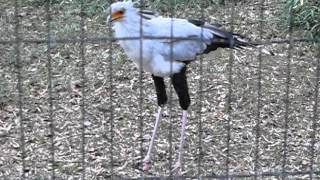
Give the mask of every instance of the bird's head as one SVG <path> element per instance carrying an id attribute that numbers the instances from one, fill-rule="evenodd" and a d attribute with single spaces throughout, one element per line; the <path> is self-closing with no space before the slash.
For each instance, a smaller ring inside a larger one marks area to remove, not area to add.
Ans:
<path id="1" fill-rule="evenodd" d="M 131 1 L 126 1 L 122 2 L 118 2 L 111 4 L 111 5 L 107 11 L 108 14 L 109 12 L 109 15 L 107 19 L 108 22 L 120 22 L 126 19 L 134 16 L 137 14 L 137 10 L 135 7 L 135 3 Z"/>

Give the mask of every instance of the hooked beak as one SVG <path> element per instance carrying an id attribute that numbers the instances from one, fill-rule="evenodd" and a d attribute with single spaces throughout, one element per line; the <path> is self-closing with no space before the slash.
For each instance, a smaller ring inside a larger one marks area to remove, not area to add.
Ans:
<path id="1" fill-rule="evenodd" d="M 120 12 L 116 12 L 112 14 L 107 17 L 107 22 L 111 23 L 118 20 L 123 19 L 125 17 L 123 12 L 119 11 Z"/>

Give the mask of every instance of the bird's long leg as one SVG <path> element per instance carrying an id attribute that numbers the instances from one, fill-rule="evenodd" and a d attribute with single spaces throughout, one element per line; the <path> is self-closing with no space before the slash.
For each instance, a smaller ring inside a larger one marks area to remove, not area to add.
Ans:
<path id="1" fill-rule="evenodd" d="M 183 109 L 181 121 L 181 134 L 179 146 L 178 159 L 176 164 L 175 165 L 174 170 L 178 169 L 182 170 L 183 168 L 183 163 L 182 165 L 183 159 L 183 148 L 185 140 L 185 131 L 187 123 L 187 110 L 190 104 L 190 97 L 188 92 L 188 88 L 186 74 L 186 65 L 180 72 L 173 75 L 172 78 L 172 83 L 177 94 L 179 99 L 179 103 L 182 109 Z"/>
<path id="2" fill-rule="evenodd" d="M 183 148 L 185 140 L 185 131 L 187 123 L 187 110 L 183 110 L 182 114 L 181 123 L 182 124 L 181 127 L 180 141 L 179 145 L 178 158 L 173 170 L 179 169 L 179 167 L 182 171 L 183 167 Z"/>
<path id="3" fill-rule="evenodd" d="M 151 167 L 151 156 L 155 140 L 156 140 L 157 128 L 158 130 L 159 125 L 162 115 L 162 108 L 166 103 L 167 102 L 167 98 L 164 81 L 162 77 L 159 77 L 152 75 L 154 82 L 156 90 L 157 95 L 158 107 L 159 105 L 158 111 L 156 116 L 156 120 L 153 131 L 151 140 L 149 146 L 147 154 L 143 161 L 143 169 L 144 171 L 148 171 Z"/>
<path id="4" fill-rule="evenodd" d="M 162 107 L 159 106 L 158 111 L 156 116 L 156 120 L 153 131 L 151 140 L 149 146 L 147 154 L 144 159 L 143 162 L 144 163 L 143 166 L 143 171 L 148 171 L 151 167 L 151 154 L 153 149 L 154 143 L 156 139 L 156 135 L 158 127 L 159 127 L 159 123 L 161 119 L 162 113 Z"/>

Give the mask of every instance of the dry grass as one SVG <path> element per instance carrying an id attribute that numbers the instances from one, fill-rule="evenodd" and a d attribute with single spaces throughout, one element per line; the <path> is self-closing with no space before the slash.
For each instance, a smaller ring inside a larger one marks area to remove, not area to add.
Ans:
<path id="1" fill-rule="evenodd" d="M 114 175 L 120 177 L 137 177 L 141 175 L 139 162 L 141 140 L 145 154 L 153 125 L 156 106 L 156 99 L 150 74 L 143 73 L 142 94 L 140 94 L 139 71 L 126 57 L 117 45 L 113 45 L 112 63 L 113 71 L 109 72 L 110 58 L 109 43 L 86 44 L 85 64 L 86 84 L 82 87 L 80 47 L 80 43 L 56 44 L 51 53 L 52 64 L 54 140 L 56 165 L 55 170 L 58 179 L 79 179 L 81 175 L 81 99 L 85 98 L 85 147 L 86 179 L 97 179 L 110 178 L 110 164 L 111 142 L 113 146 L 113 157 Z M 202 122 L 201 140 L 202 144 L 201 169 L 202 175 L 225 175 L 227 131 L 227 119 L 231 119 L 230 164 L 230 174 L 254 174 L 255 142 L 255 124 L 261 119 L 261 135 L 259 147 L 259 172 L 281 172 L 283 149 L 283 137 L 285 114 L 288 44 L 273 44 L 265 47 L 275 52 L 275 56 L 262 55 L 261 102 L 260 117 L 257 117 L 258 79 L 259 65 L 258 50 L 249 50 L 234 53 L 232 76 L 231 114 L 227 113 L 227 102 L 229 91 L 229 50 L 219 50 L 203 57 L 203 75 L 199 74 L 200 61 L 190 64 L 188 72 L 192 103 L 190 110 L 190 121 L 187 132 L 187 142 L 185 154 L 185 175 L 192 176 L 197 174 L 199 131 L 199 122 Z M 23 105 L 22 109 L 24 120 L 27 179 L 49 179 L 51 174 L 50 153 L 50 139 L 46 44 L 24 43 L 21 46 Z M 312 132 L 313 107 L 315 102 L 316 70 L 317 63 L 316 50 L 310 43 L 296 43 L 292 50 L 290 87 L 289 92 L 288 154 L 286 171 L 309 171 L 311 137 Z M 17 179 L 21 173 L 20 131 L 16 69 L 14 65 L 15 57 L 15 44 L 0 44 L 0 177 L 4 179 Z M 169 130 L 172 126 L 173 159 L 176 159 L 180 125 L 179 120 L 180 110 L 173 92 L 172 108 L 166 108 L 165 115 L 160 127 L 154 160 L 154 167 L 145 176 L 163 176 L 169 174 Z M 79 9 L 67 4 L 63 6 L 57 4 L 52 7 L 52 36 L 58 39 L 79 37 L 80 27 Z M 21 36 L 26 39 L 46 39 L 45 6 L 31 6 L 27 4 L 21 4 L 19 19 L 21 23 Z M 254 40 L 258 39 L 258 24 L 259 4 L 254 2 L 243 2 L 236 6 L 235 30 Z M 263 36 L 265 40 L 277 40 L 287 38 L 287 34 L 278 29 L 277 12 L 281 6 L 274 1 L 268 0 L 266 7 L 266 16 Z M 0 40 L 14 40 L 14 8 L 12 0 L 0 3 Z M 100 16 L 85 16 L 85 28 L 87 37 L 107 37 L 108 31 L 105 24 L 99 22 Z M 205 9 L 205 19 L 224 24 L 228 27 L 230 8 L 220 9 L 215 6 L 210 6 Z M 317 128 L 315 148 L 314 169 L 320 169 L 320 135 Z M 176 13 L 181 17 L 189 17 L 200 16 L 198 9 L 189 9 L 185 11 L 180 10 Z M 143 139 L 140 138 L 139 117 L 143 120 Z M 290 176 L 289 179 L 309 179 L 308 175 L 302 176 Z M 143 111 L 140 115 L 139 102 L 141 97 Z M 260 179 L 278 179 L 279 177 L 262 177 Z M 201 92 L 203 101 L 199 102 L 199 92 Z M 203 84 L 203 89 L 198 88 L 201 80 Z M 85 97 L 81 92 L 81 88 L 85 89 Z M 110 83 L 110 74 L 112 74 L 112 87 Z M 299 37 L 298 31 L 294 37 Z M 200 102 L 202 108 L 199 114 Z M 109 131 L 113 125 L 113 132 Z"/>

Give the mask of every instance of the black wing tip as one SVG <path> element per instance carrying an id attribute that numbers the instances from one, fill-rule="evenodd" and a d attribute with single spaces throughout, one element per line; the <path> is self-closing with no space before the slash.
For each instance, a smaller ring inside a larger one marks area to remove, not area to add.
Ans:
<path id="1" fill-rule="evenodd" d="M 216 36 L 217 40 L 218 41 L 214 40 L 211 45 L 209 45 L 207 49 L 203 53 L 208 53 L 215 50 L 219 48 L 228 48 L 242 50 L 248 47 L 249 48 L 255 48 L 260 44 L 252 42 L 245 36 L 238 33 L 237 33 L 226 31 L 222 29 L 222 25 L 214 23 L 213 24 L 209 24 L 204 21 L 195 19 L 188 19 L 188 22 L 193 24 L 196 26 L 202 27 L 206 28 L 215 32 L 217 32 L 213 34 Z"/>
<path id="2" fill-rule="evenodd" d="M 204 21 L 193 19 L 188 19 L 188 22 L 197 26 L 202 26 L 206 23 Z"/>
<path id="3" fill-rule="evenodd" d="M 235 46 L 248 47 L 256 47 L 258 44 L 251 42 L 249 41 L 251 40 L 242 35 L 233 33 L 234 43 L 235 41 Z"/>
<path id="4" fill-rule="evenodd" d="M 261 44 L 248 41 L 249 42 L 240 41 L 237 39 L 236 38 L 236 42 L 233 48 L 236 49 L 240 50 L 245 49 L 245 47 L 257 48 L 257 47 L 261 45 Z M 275 56 L 275 53 L 273 51 L 265 49 L 266 48 L 262 48 L 261 51 L 261 53 L 266 54 L 271 56 Z"/>

